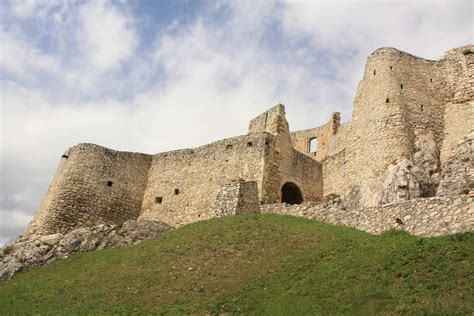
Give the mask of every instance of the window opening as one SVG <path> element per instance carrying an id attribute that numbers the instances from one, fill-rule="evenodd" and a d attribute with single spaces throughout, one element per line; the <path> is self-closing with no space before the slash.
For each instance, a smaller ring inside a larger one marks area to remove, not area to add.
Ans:
<path id="1" fill-rule="evenodd" d="M 310 153 L 314 153 L 317 152 L 318 148 L 318 138 L 312 138 L 311 140 L 310 138 L 309 150 L 310 148 Z"/>

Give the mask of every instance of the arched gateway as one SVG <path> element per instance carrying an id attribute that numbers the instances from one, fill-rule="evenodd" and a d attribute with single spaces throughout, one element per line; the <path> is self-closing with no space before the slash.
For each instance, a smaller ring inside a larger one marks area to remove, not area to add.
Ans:
<path id="1" fill-rule="evenodd" d="M 282 187 L 281 189 L 282 203 L 293 204 L 301 204 L 303 201 L 303 197 L 301 191 L 298 186 L 294 183 L 290 182 L 286 182 Z"/>

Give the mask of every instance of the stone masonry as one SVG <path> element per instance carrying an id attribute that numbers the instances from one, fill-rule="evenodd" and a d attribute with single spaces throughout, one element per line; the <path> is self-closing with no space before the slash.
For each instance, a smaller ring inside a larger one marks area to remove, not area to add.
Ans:
<path id="1" fill-rule="evenodd" d="M 449 50 L 440 61 L 426 60 L 392 48 L 380 48 L 368 57 L 363 77 L 357 88 L 351 121 L 341 124 L 340 114 L 335 112 L 326 125 L 300 131 L 290 131 L 283 105 L 279 104 L 251 120 L 247 134 L 222 140 L 196 148 L 160 153 L 154 155 L 116 151 L 92 144 L 78 144 L 65 152 L 50 186 L 23 237 L 60 233 L 64 234 L 79 228 L 102 224 L 111 225 L 130 220 L 154 220 L 173 227 L 228 214 L 259 211 L 299 215 L 378 233 L 393 228 L 427 236 L 474 230 L 472 203 L 474 151 L 473 111 L 474 107 L 474 44 Z M 317 142 L 317 150 L 312 150 L 311 142 Z"/>
<path id="2" fill-rule="evenodd" d="M 219 188 L 213 210 L 216 217 L 219 217 L 229 215 L 234 215 L 248 213 L 260 213 L 260 204 L 258 198 L 258 193 L 256 181 L 242 182 L 244 181 L 235 181 L 224 185 Z"/>
<path id="3" fill-rule="evenodd" d="M 353 227 L 374 234 L 379 234 L 391 230 L 403 230 L 413 235 L 424 236 L 437 236 L 472 231 L 474 226 L 474 210 L 473 206 L 474 198 L 467 195 L 459 195 L 457 196 L 422 198 L 391 204 L 355 210 L 347 209 L 341 199 L 336 196 L 332 196 L 323 203 L 306 203 L 298 205 L 267 204 L 262 206 L 262 213 L 276 213 L 276 214 L 297 216 L 326 222 L 332 224 Z"/>

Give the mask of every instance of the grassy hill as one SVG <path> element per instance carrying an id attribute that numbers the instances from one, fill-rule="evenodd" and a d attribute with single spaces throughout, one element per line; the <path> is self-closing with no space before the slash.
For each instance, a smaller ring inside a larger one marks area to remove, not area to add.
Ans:
<path id="1" fill-rule="evenodd" d="M 275 315 L 332 314 L 469 314 L 474 312 L 474 234 L 468 233 L 436 238 L 421 238 L 398 232 L 391 232 L 377 237 L 349 228 L 339 227 L 300 218 L 272 215 L 247 215 L 229 217 L 196 223 L 170 232 L 160 237 L 129 248 L 104 250 L 72 256 L 43 267 L 19 273 L 8 283 L 0 286 L 0 315 L 33 313 L 48 314 L 160 313 L 183 314 L 198 314 L 232 312 Z"/>

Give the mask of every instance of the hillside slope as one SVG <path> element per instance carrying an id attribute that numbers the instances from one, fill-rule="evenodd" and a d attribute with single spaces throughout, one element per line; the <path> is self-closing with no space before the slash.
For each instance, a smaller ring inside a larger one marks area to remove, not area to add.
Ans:
<path id="1" fill-rule="evenodd" d="M 0 315 L 38 313 L 45 314 L 141 312 L 201 314 L 227 312 L 243 312 L 247 314 L 332 314 L 336 313 L 367 314 L 421 313 L 468 314 L 474 311 L 472 296 L 474 292 L 474 235 L 469 233 L 433 238 L 421 238 L 398 232 L 375 236 L 356 230 L 293 217 L 273 215 L 234 216 L 195 223 L 170 232 L 160 237 L 129 248 L 103 250 L 75 255 L 42 267 L 19 273 L 8 283 L 0 286 Z"/>

